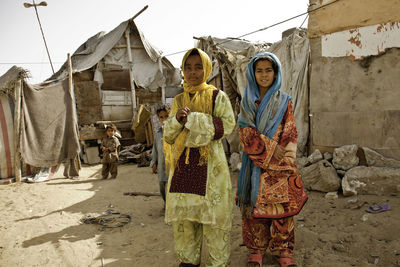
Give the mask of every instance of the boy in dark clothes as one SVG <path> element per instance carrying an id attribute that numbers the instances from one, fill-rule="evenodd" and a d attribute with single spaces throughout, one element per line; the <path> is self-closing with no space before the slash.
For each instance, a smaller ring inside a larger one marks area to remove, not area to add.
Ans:
<path id="1" fill-rule="evenodd" d="M 103 139 L 101 145 L 101 149 L 103 153 L 102 165 L 102 178 L 107 179 L 110 172 L 112 179 L 116 178 L 117 174 L 118 158 L 118 153 L 120 145 L 119 139 L 113 135 L 116 133 L 116 126 L 112 124 L 106 126 L 106 132 L 107 136 Z"/>

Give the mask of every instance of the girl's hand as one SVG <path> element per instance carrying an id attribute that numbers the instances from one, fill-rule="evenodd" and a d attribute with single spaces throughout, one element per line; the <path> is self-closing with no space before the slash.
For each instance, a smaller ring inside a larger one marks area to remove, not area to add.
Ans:
<path id="1" fill-rule="evenodd" d="M 279 145 L 277 145 L 274 152 L 273 156 L 279 161 L 281 161 L 284 156 L 285 152 L 285 148 Z"/>
<path id="2" fill-rule="evenodd" d="M 181 107 L 183 108 L 179 108 L 176 114 L 176 119 L 181 123 L 186 123 L 187 121 L 187 117 L 190 113 L 191 112 L 189 108 L 190 107 Z"/>

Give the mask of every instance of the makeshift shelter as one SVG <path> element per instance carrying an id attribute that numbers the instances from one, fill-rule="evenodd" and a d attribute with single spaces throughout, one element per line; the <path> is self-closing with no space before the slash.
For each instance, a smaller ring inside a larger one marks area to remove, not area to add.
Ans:
<path id="1" fill-rule="evenodd" d="M 198 42 L 197 46 L 207 52 L 213 60 L 213 73 L 209 81 L 218 88 L 225 91 L 229 97 L 237 115 L 239 111 L 240 100 L 246 86 L 246 81 L 245 74 L 248 63 L 253 56 L 262 51 L 268 51 L 277 55 L 282 63 L 282 90 L 291 95 L 294 106 L 294 114 L 299 135 L 298 142 L 298 154 L 305 154 L 309 131 L 308 118 L 308 78 L 309 42 L 306 36 L 306 30 L 294 28 L 284 32 L 282 40 L 274 44 L 268 43 L 252 43 L 246 40 L 234 39 L 221 39 L 213 37 L 206 37 L 196 38 Z M 240 151 L 237 129 L 227 139 L 230 145 L 231 152 L 236 152 Z"/>
<path id="2" fill-rule="evenodd" d="M 116 125 L 122 136 L 120 140 L 122 145 L 131 145 L 136 142 L 132 128 L 140 105 L 146 105 L 151 112 L 155 109 L 151 107 L 165 102 L 166 98 L 174 97 L 181 89 L 181 77 L 180 70 L 174 67 L 166 57 L 162 56 L 162 52 L 148 42 L 141 31 L 136 25 L 132 18 L 125 21 L 108 33 L 100 32 L 90 38 L 78 48 L 71 57 L 73 72 L 73 82 L 75 90 L 76 106 L 80 131 L 80 140 L 85 142 L 84 150 L 86 155 L 83 160 L 87 163 L 96 163 L 100 161 L 97 140 L 104 136 L 104 125 L 112 123 Z M 59 71 L 49 78 L 49 80 L 60 80 L 67 76 L 67 65 L 63 64 Z M 138 129 L 139 133 L 145 129 Z M 152 140 L 149 140 L 148 144 L 152 144 Z"/>
<path id="3" fill-rule="evenodd" d="M 62 81 L 44 83 L 36 85 L 30 85 L 25 79 L 28 75 L 26 70 L 14 66 L 7 73 L 0 77 L 0 121 L 2 137 L 0 155 L 2 159 L 0 173 L 2 179 L 14 177 L 20 182 L 22 173 L 21 162 L 30 166 L 49 168 L 64 163 L 71 164 L 77 157 L 80 150 L 74 98 L 71 75 Z M 2 183 L 11 182 L 9 179 Z M 73 163 L 71 167 L 76 167 Z"/>
<path id="4" fill-rule="evenodd" d="M 101 32 L 93 36 L 80 46 L 71 57 L 72 63 L 77 105 L 78 121 L 79 125 L 93 124 L 99 121 L 119 121 L 124 120 L 131 121 L 140 104 L 165 103 L 166 97 L 173 97 L 180 90 L 181 78 L 179 69 L 174 68 L 167 58 L 163 57 L 160 51 L 148 42 L 133 20 L 129 19 L 108 33 Z M 49 80 L 61 79 L 67 76 L 67 68 L 65 63 L 59 71 L 52 76 Z"/>

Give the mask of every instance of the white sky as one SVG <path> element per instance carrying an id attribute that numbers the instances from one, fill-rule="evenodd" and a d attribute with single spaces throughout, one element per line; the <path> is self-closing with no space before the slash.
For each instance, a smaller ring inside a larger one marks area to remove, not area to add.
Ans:
<path id="1" fill-rule="evenodd" d="M 147 39 L 162 51 L 165 55 L 194 47 L 193 36 L 236 37 L 265 27 L 300 14 L 307 11 L 309 0 L 249 0 L 245 1 L 231 0 L 205 0 L 199 1 L 182 0 L 47 0 L 48 7 L 39 6 L 38 11 L 55 71 L 59 69 L 67 57 L 67 53 L 72 53 L 90 37 L 101 31 L 109 32 L 122 22 L 132 17 L 147 4 L 149 8 L 135 19 L 135 23 L 142 31 Z M 29 69 L 32 75 L 31 83 L 38 83 L 50 77 L 52 73 L 34 8 L 25 8 L 22 4 L 33 0 L 0 0 L 0 76 L 4 74 L 13 64 Z M 281 40 L 281 32 L 292 27 L 299 27 L 307 16 L 301 17 L 264 31 L 245 37 L 246 40 L 254 41 L 275 42 Z M 183 53 L 175 56 L 168 57 L 175 67 L 179 67 Z M 308 27 L 306 21 L 303 27 Z"/>

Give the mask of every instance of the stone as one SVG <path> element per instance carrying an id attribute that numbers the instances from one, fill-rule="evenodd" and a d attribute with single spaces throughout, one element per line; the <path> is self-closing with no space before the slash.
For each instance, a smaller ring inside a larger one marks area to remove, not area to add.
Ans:
<path id="1" fill-rule="evenodd" d="M 330 200 L 337 199 L 338 199 L 338 192 L 336 191 L 332 192 L 328 192 L 327 195 L 326 193 L 324 197 L 327 199 L 332 199 Z"/>
<path id="2" fill-rule="evenodd" d="M 346 172 L 346 174 L 342 180 L 342 187 L 344 196 L 360 195 L 380 195 L 378 196 L 386 195 L 384 196 L 396 195 L 400 193 L 398 185 L 400 184 L 400 168 L 375 167 L 357 166 Z"/>
<path id="3" fill-rule="evenodd" d="M 240 154 L 235 152 L 231 154 L 230 159 L 230 167 L 231 171 L 239 171 L 241 166 L 241 163 Z"/>
<path id="4" fill-rule="evenodd" d="M 333 159 L 333 154 L 329 152 L 325 152 L 323 155 L 324 159 L 330 161 Z"/>
<path id="5" fill-rule="evenodd" d="M 296 158 L 296 163 L 298 170 L 303 169 L 306 165 L 307 167 L 308 162 L 308 158 L 306 157 L 298 157 L 300 158 Z"/>
<path id="6" fill-rule="evenodd" d="M 358 146 L 354 144 L 355 145 L 347 145 L 337 148 L 334 149 L 333 158 L 332 162 L 335 168 L 338 169 L 345 170 L 345 171 L 350 169 L 358 165 L 359 161 L 359 159 L 357 155 Z"/>
<path id="7" fill-rule="evenodd" d="M 335 169 L 332 164 L 325 160 L 321 160 L 316 163 L 304 168 L 300 170 L 301 177 L 305 187 L 310 190 L 314 190 L 324 192 L 331 192 L 339 190 L 341 186 L 341 180 L 338 176 Z"/>
<path id="8" fill-rule="evenodd" d="M 316 149 L 307 159 L 309 164 L 313 164 L 323 159 L 323 157 L 319 149 Z"/>
<path id="9" fill-rule="evenodd" d="M 400 168 L 400 161 L 393 159 L 384 157 L 384 156 L 373 150 L 367 147 L 362 147 L 365 157 L 368 166 L 381 167 L 385 167 Z"/>

